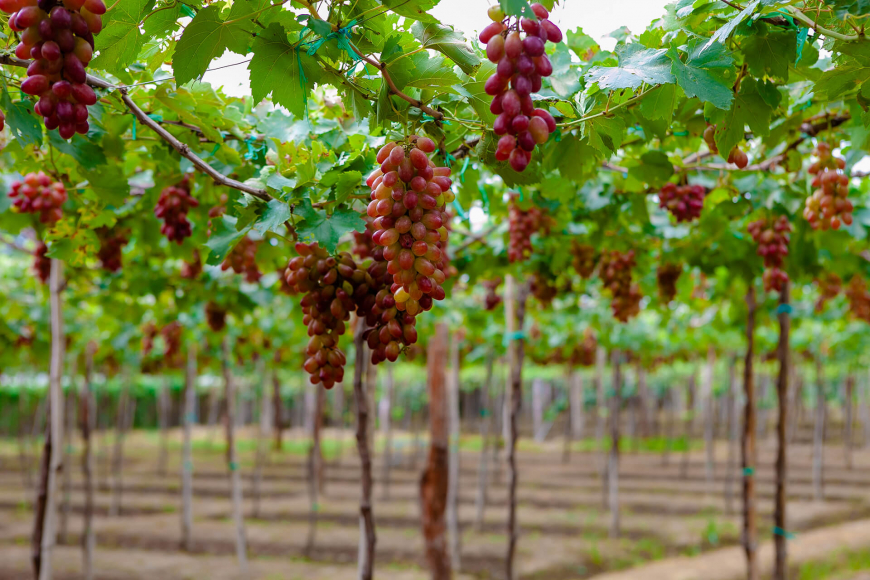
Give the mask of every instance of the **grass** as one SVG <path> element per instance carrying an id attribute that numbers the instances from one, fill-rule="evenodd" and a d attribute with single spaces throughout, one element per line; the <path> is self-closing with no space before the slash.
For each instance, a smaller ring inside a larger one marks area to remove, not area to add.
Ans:
<path id="1" fill-rule="evenodd" d="M 669 439 L 663 437 L 640 439 L 634 439 L 623 437 L 620 441 L 620 451 L 626 453 L 636 451 L 646 453 L 662 454 L 666 451 L 677 453 L 686 451 L 688 446 L 692 450 L 699 450 L 704 448 L 703 440 L 689 440 L 684 437 Z M 610 449 L 612 442 L 608 439 L 601 441 L 591 438 L 572 442 L 572 451 L 583 452 L 592 452 Z"/>
<path id="2" fill-rule="evenodd" d="M 852 551 L 844 550 L 826 559 L 807 563 L 798 567 L 796 573 L 789 575 L 798 580 L 817 580 L 840 579 L 849 580 L 851 576 L 858 572 L 870 570 L 870 548 Z"/>

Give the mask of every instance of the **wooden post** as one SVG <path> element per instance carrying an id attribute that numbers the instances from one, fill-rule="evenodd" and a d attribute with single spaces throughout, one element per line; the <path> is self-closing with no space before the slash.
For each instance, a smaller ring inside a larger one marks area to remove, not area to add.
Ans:
<path id="1" fill-rule="evenodd" d="M 448 329 L 445 323 L 438 323 L 429 344 L 427 357 L 430 431 L 430 447 L 427 461 L 420 482 L 421 517 L 426 557 L 433 580 L 449 580 L 452 576 L 451 561 L 447 544 L 445 512 L 447 507 L 449 479 L 448 454 L 449 440 L 447 379 L 446 374 Z"/>
<path id="2" fill-rule="evenodd" d="M 695 410 L 694 412 L 696 393 L 696 368 L 693 366 L 691 375 L 689 377 L 684 419 L 683 424 L 683 431 L 686 442 L 686 446 L 682 458 L 680 473 L 682 478 L 688 478 L 689 464 L 691 445 L 694 432 L 693 427 L 695 423 Z"/>
<path id="3" fill-rule="evenodd" d="M 125 433 L 127 426 L 132 420 L 132 414 L 129 393 L 130 378 L 126 371 L 122 373 L 122 383 L 116 414 L 116 434 L 112 458 L 112 475 L 111 482 L 112 496 L 109 513 L 112 517 L 120 515 L 121 507 L 123 482 L 122 478 L 123 464 L 123 446 Z"/>
<path id="4" fill-rule="evenodd" d="M 713 394 L 713 385 L 716 355 L 715 350 L 712 345 L 708 348 L 707 363 L 704 375 L 702 388 L 703 392 L 702 398 L 702 402 L 704 406 L 704 426 L 706 458 L 705 467 L 705 471 L 707 484 L 711 492 L 714 481 L 715 460 L 714 439 Z"/>
<path id="5" fill-rule="evenodd" d="M 824 494 L 824 440 L 826 416 L 826 406 L 821 357 L 821 347 L 819 352 L 816 357 L 815 367 L 816 375 L 816 406 L 814 430 L 813 463 L 813 484 L 814 498 L 817 502 L 823 500 Z"/>
<path id="6" fill-rule="evenodd" d="M 748 310 L 746 327 L 747 347 L 744 365 L 744 421 L 742 439 L 743 497 L 743 534 L 742 541 L 747 561 L 747 580 L 758 580 L 757 557 L 757 532 L 755 494 L 755 471 L 757 467 L 756 436 L 756 420 L 753 365 L 754 357 L 754 338 L 756 303 L 754 286 L 750 283 L 746 298 Z"/>
<path id="7" fill-rule="evenodd" d="M 778 402 L 777 443 L 774 524 L 775 567 L 772 580 L 786 580 L 787 570 L 786 525 L 787 440 L 788 402 L 790 362 L 789 343 L 790 324 L 789 307 L 789 282 L 785 282 L 781 290 L 778 312 L 779 328 L 779 339 L 777 353 L 779 365 L 776 389 Z"/>
<path id="8" fill-rule="evenodd" d="M 231 488 L 232 513 L 235 527 L 236 549 L 240 570 L 244 573 L 247 567 L 246 534 L 244 524 L 242 508 L 242 492 L 240 474 L 236 456 L 234 432 L 235 424 L 234 418 L 235 414 L 235 387 L 230 364 L 232 355 L 229 343 L 229 339 L 226 335 L 222 342 L 222 367 L 225 385 L 227 450 L 226 455 L 228 464 Z"/>
<path id="9" fill-rule="evenodd" d="M 844 441 L 844 450 L 845 462 L 847 470 L 852 470 L 852 449 L 853 427 L 853 409 L 854 387 L 855 382 L 853 374 L 850 371 L 846 378 L 844 388 L 844 400 L 845 412 L 844 431 L 843 435 Z"/>
<path id="10" fill-rule="evenodd" d="M 478 531 L 483 530 L 484 514 L 487 501 L 487 496 L 489 453 L 489 435 L 493 409 L 491 393 L 491 384 L 493 375 L 494 357 L 493 349 L 487 351 L 486 364 L 486 373 L 482 388 L 481 398 L 483 407 L 481 411 L 480 431 L 481 441 L 481 453 L 478 465 L 478 485 L 476 505 L 475 526 Z"/>
<path id="11" fill-rule="evenodd" d="M 447 393 L 449 429 L 448 482 L 447 517 L 449 552 L 451 559 L 451 566 L 454 571 L 459 572 L 461 567 L 461 533 L 459 527 L 459 519 L 460 431 L 460 412 L 459 407 L 460 385 L 459 377 L 460 369 L 460 355 L 461 331 L 457 331 L 450 336 L 449 355 L 450 372 L 447 384 Z"/>
<path id="12" fill-rule="evenodd" d="M 381 427 L 385 436 L 384 455 L 382 468 L 383 488 L 383 500 L 389 500 L 390 479 L 392 458 L 392 407 L 394 403 L 394 381 L 393 368 L 392 364 L 387 364 L 383 398 L 384 410 L 381 416 Z"/>
<path id="13" fill-rule="evenodd" d="M 252 485 L 253 507 L 252 512 L 253 518 L 258 518 L 260 513 L 262 474 L 268 455 L 268 441 L 270 434 L 272 416 L 271 409 L 271 397 L 269 391 L 269 378 L 265 366 L 265 358 L 261 356 L 257 359 L 256 370 L 256 376 L 259 381 L 260 404 L 259 425 L 257 436 L 255 463 Z"/>
<path id="14" fill-rule="evenodd" d="M 505 309 L 508 334 L 508 348 L 510 380 L 510 389 L 507 394 L 510 402 L 508 453 L 508 469 L 509 473 L 508 490 L 508 544 L 506 560 L 506 580 L 515 580 L 514 557 L 518 538 L 516 516 L 516 496 L 518 481 L 518 473 L 516 459 L 516 448 L 519 435 L 518 422 L 522 399 L 522 372 L 525 342 L 523 331 L 527 296 L 529 291 L 529 284 L 525 282 L 517 284 L 512 275 L 507 275 L 505 287 Z"/>
<path id="15" fill-rule="evenodd" d="M 79 395 L 80 425 L 82 436 L 82 455 L 81 462 L 83 479 L 84 499 L 82 542 L 83 556 L 83 574 L 84 580 L 93 580 L 93 554 L 95 542 L 93 523 L 94 489 L 93 475 L 94 469 L 91 442 L 91 434 L 96 424 L 96 414 L 94 410 L 92 389 L 93 359 L 97 343 L 89 342 L 86 347 L 85 354 L 85 376 Z"/>
<path id="16" fill-rule="evenodd" d="M 282 450 L 282 436 L 284 427 L 283 414 L 283 407 L 280 392 L 280 380 L 278 374 L 276 368 L 272 375 L 273 399 L 272 404 L 274 416 L 273 422 L 274 426 L 274 448 L 277 452 Z M 281 362 L 277 352 L 274 359 L 276 363 Z"/>
<path id="17" fill-rule="evenodd" d="M 192 510 L 193 484 L 192 435 L 192 428 L 195 422 L 197 359 L 197 347 L 195 341 L 189 340 L 188 345 L 185 385 L 183 424 L 182 477 L 181 543 L 182 550 L 190 552 L 192 548 L 192 536 L 193 514 Z"/>
<path id="18" fill-rule="evenodd" d="M 364 334 L 365 330 L 365 323 L 363 319 L 358 319 L 354 338 L 355 352 L 354 379 L 353 386 L 357 417 L 356 438 L 361 467 L 360 533 L 360 541 L 358 559 L 358 580 L 371 580 L 373 573 L 376 539 L 374 519 L 371 499 L 372 493 L 372 465 L 369 441 L 369 399 L 365 392 L 363 384 L 363 375 L 368 363 L 366 358 Z"/>
<path id="19" fill-rule="evenodd" d="M 169 376 L 164 376 L 158 391 L 158 398 L 157 402 L 158 410 L 158 418 L 160 433 L 160 445 L 158 459 L 158 475 L 162 477 L 166 475 L 168 456 L 168 438 L 169 408 L 170 404 L 169 395 Z"/>
<path id="20" fill-rule="evenodd" d="M 307 539 L 303 552 L 310 557 L 315 546 L 318 507 L 318 495 L 322 488 L 322 464 L 321 441 L 321 431 L 325 391 L 321 385 L 312 385 L 316 390 L 314 394 L 314 400 L 308 408 L 310 430 L 308 434 L 310 438 L 310 443 L 307 461 L 307 480 L 309 496 L 309 523 Z"/>
<path id="21" fill-rule="evenodd" d="M 728 455 L 727 459 L 724 489 L 726 512 L 729 515 L 733 514 L 733 494 L 734 470 L 736 458 L 736 449 L 740 424 L 739 415 L 736 365 L 737 367 L 737 355 L 732 355 L 729 362 L 728 395 L 727 401 L 728 411 Z"/>
<path id="22" fill-rule="evenodd" d="M 609 506 L 611 518 L 609 533 L 610 538 L 617 538 L 620 534 L 619 479 L 619 451 L 620 429 L 619 413 L 621 404 L 620 393 L 622 379 L 621 372 L 621 352 L 617 349 L 613 349 L 612 354 L 613 376 L 613 391 L 610 416 L 611 440 L 608 461 L 608 488 Z"/>
<path id="23" fill-rule="evenodd" d="M 71 508 L 72 464 L 72 450 L 73 434 L 76 423 L 76 409 L 77 391 L 76 387 L 77 371 L 77 359 L 74 357 L 71 363 L 69 372 L 70 380 L 70 390 L 64 398 L 66 416 L 64 422 L 64 434 L 63 438 L 65 442 L 63 464 L 63 493 L 59 535 L 59 543 L 63 545 L 68 544 L 68 521 Z"/>

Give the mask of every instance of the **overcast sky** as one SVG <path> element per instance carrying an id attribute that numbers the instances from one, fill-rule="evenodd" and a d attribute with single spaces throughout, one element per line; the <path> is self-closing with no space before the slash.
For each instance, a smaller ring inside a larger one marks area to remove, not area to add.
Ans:
<path id="1" fill-rule="evenodd" d="M 664 6 L 674 0 L 561 0 L 562 6 L 554 10 L 551 19 L 565 31 L 579 27 L 601 43 L 604 48 L 612 48 L 615 41 L 605 37 L 611 32 L 625 25 L 634 33 L 641 33 L 652 20 L 664 15 Z M 489 22 L 485 12 L 493 2 L 489 0 L 441 0 L 431 13 L 443 23 L 451 25 L 471 38 Z M 205 81 L 222 87 L 227 94 L 240 97 L 250 95 L 247 65 L 243 64 L 209 72 L 204 75 Z M 250 59 L 229 52 L 212 63 L 211 68 L 242 62 Z"/>

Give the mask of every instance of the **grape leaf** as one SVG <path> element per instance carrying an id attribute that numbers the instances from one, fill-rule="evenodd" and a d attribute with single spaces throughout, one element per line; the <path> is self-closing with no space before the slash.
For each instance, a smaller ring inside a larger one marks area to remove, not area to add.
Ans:
<path id="1" fill-rule="evenodd" d="M 283 29 L 278 24 L 272 24 L 255 38 L 252 46 L 254 54 L 248 68 L 251 72 L 251 89 L 254 102 L 259 102 L 271 93 L 274 102 L 285 107 L 296 117 L 303 118 L 305 111 L 305 99 L 311 87 L 302 85 L 300 73 L 300 63 L 303 59 L 316 66 L 311 57 L 290 44 Z"/>
<path id="2" fill-rule="evenodd" d="M 266 205 L 266 209 L 253 226 L 256 231 L 262 235 L 269 231 L 278 232 L 278 228 L 282 228 L 284 223 L 291 218 L 291 210 L 289 205 L 277 199 L 273 199 Z"/>
<path id="3" fill-rule="evenodd" d="M 154 4 L 154 0 L 119 0 L 103 17 L 104 23 L 102 32 L 95 36 L 95 48 L 98 54 L 89 65 L 95 68 L 103 70 L 117 75 L 124 72 L 129 64 L 135 62 L 144 43 L 146 38 L 141 32 L 139 26 L 141 20 L 150 11 Z"/>
<path id="4" fill-rule="evenodd" d="M 423 89 L 430 88 L 436 88 L 446 92 L 456 92 L 454 87 L 459 84 L 459 79 L 450 66 L 446 66 L 443 57 L 423 51 L 395 61 L 388 66 L 390 74 L 397 87 L 401 89 L 409 86 Z"/>
<path id="5" fill-rule="evenodd" d="M 654 91 L 642 99 L 639 106 L 640 113 L 646 118 L 650 120 L 664 119 L 670 122 L 676 101 L 677 86 L 670 84 L 660 86 Z"/>
<path id="6" fill-rule="evenodd" d="M 584 33 L 582 28 L 578 27 L 575 31 L 567 31 L 566 38 L 566 45 L 582 60 L 588 60 L 597 53 L 600 49 L 596 41 L 590 36 Z"/>
<path id="7" fill-rule="evenodd" d="M 734 100 L 732 108 L 719 119 L 717 117 L 717 127 L 715 133 L 716 146 L 724 157 L 739 143 L 744 139 L 744 126 L 748 125 L 756 135 L 761 136 L 768 135 L 770 128 L 770 120 L 773 109 L 764 99 L 759 92 L 758 81 L 752 78 L 745 78 L 741 84 L 739 93 Z"/>
<path id="8" fill-rule="evenodd" d="M 12 101 L 4 83 L 0 101 L 6 116 L 6 123 L 9 127 L 12 134 L 20 143 L 22 147 L 41 144 L 43 139 L 42 125 L 33 111 L 33 104 L 29 101 Z"/>
<path id="9" fill-rule="evenodd" d="M 682 62 L 676 49 L 672 46 L 668 51 L 668 55 L 672 62 L 671 71 L 676 78 L 678 84 L 689 97 L 697 97 L 705 102 L 709 102 L 721 109 L 729 109 L 733 99 L 733 95 L 728 77 L 734 60 L 722 44 L 715 44 L 709 49 L 701 51 L 699 46 L 701 42 L 696 40 L 689 45 L 690 50 L 685 63 Z"/>
<path id="10" fill-rule="evenodd" d="M 227 49 L 238 54 L 246 54 L 250 36 L 241 23 L 226 24 L 220 18 L 220 7 L 213 4 L 199 11 L 196 16 L 187 26 L 173 53 L 173 71 L 178 85 L 182 85 L 204 74 L 212 60 L 222 55 Z"/>
<path id="11" fill-rule="evenodd" d="M 397 14 L 414 20 L 426 22 L 436 22 L 435 18 L 427 13 L 438 4 L 438 0 L 382 0 L 382 4 Z"/>
<path id="12" fill-rule="evenodd" d="M 465 74 L 473 76 L 481 65 L 481 61 L 468 44 L 462 34 L 457 32 L 453 28 L 435 23 L 427 23 L 415 22 L 410 31 L 423 47 L 441 52 L 460 67 Z"/>
<path id="13" fill-rule="evenodd" d="M 743 10 L 716 31 L 713 35 L 701 49 L 702 53 L 717 44 L 724 44 L 736 28 L 742 22 L 755 11 L 761 2 L 761 0 L 752 0 Z"/>
<path id="14" fill-rule="evenodd" d="M 93 169 L 100 165 L 105 165 L 107 161 L 103 148 L 97 144 L 79 135 L 75 135 L 71 141 L 63 140 L 56 131 L 50 131 L 48 134 L 51 145 L 60 151 L 72 157 L 83 167 L 87 169 Z"/>
<path id="15" fill-rule="evenodd" d="M 324 211 L 318 211 L 313 208 L 309 199 L 305 198 L 296 207 L 296 213 L 305 220 L 297 225 L 296 231 L 300 238 L 307 241 L 315 241 L 329 252 L 334 252 L 341 235 L 350 231 L 364 231 L 365 223 L 358 212 L 350 209 L 339 208 L 330 216 Z"/>
<path id="16" fill-rule="evenodd" d="M 526 0 L 499 0 L 500 5 L 505 14 L 512 16 L 521 16 L 536 20 L 537 20 L 537 17 L 531 9 L 530 3 Z"/>
<path id="17" fill-rule="evenodd" d="M 750 71 L 754 76 L 761 77 L 766 76 L 787 80 L 789 67 L 794 63 L 796 56 L 796 48 L 797 34 L 792 31 L 775 32 L 771 31 L 764 35 L 753 34 L 744 39 L 740 47 Z"/>
<path id="18" fill-rule="evenodd" d="M 602 116 L 586 121 L 583 125 L 583 130 L 582 135 L 587 138 L 590 145 L 605 155 L 615 154 L 621 145 L 625 129 L 625 125 L 622 119 L 616 116 L 612 117 L 606 117 Z"/>
<path id="19" fill-rule="evenodd" d="M 158 12 L 152 12 L 145 21 L 143 26 L 146 36 L 151 37 L 162 37 L 169 33 L 174 32 L 179 26 L 177 21 L 182 15 L 181 5 L 180 4 L 171 5 L 164 7 Z"/>
<path id="20" fill-rule="evenodd" d="M 664 152 L 654 150 L 650 150 L 642 154 L 640 158 L 640 164 L 629 168 L 629 175 L 654 187 L 660 187 L 673 175 L 674 171 L 673 165 Z"/>
<path id="21" fill-rule="evenodd" d="M 362 172 L 352 170 L 350 171 L 343 171 L 339 176 L 334 186 L 335 196 L 336 203 L 342 203 L 361 185 L 362 179 Z"/>
<path id="22" fill-rule="evenodd" d="M 824 72 L 815 84 L 814 89 L 815 94 L 818 99 L 829 101 L 835 100 L 845 94 L 860 87 L 865 82 L 870 80 L 870 68 L 858 62 L 854 62 L 845 64 Z"/>
<path id="23" fill-rule="evenodd" d="M 495 116 L 490 110 L 490 105 L 493 98 L 485 92 L 485 80 L 495 72 L 495 65 L 486 61 L 479 70 L 474 81 L 467 81 L 464 83 L 456 86 L 456 91 L 462 96 L 466 98 L 468 102 L 474 110 L 481 122 L 488 125 L 492 124 L 495 120 Z"/>
<path id="24" fill-rule="evenodd" d="M 248 232 L 252 226 L 247 226 L 241 231 L 236 231 L 237 218 L 225 214 L 218 220 L 213 220 L 212 224 L 216 224 L 215 230 L 209 238 L 205 245 L 209 248 L 210 252 L 206 261 L 207 265 L 220 265 L 232 249 Z"/>
<path id="25" fill-rule="evenodd" d="M 123 170 L 121 166 L 116 164 L 110 165 L 102 165 L 85 173 L 92 191 L 103 203 L 120 207 L 124 202 L 130 191 L 130 187 Z"/>
<path id="26" fill-rule="evenodd" d="M 646 48 L 639 44 L 617 45 L 616 52 L 619 62 L 618 67 L 605 67 L 597 66 L 590 69 L 586 74 L 587 81 L 597 83 L 601 89 L 637 89 L 644 83 L 653 85 L 671 83 L 675 81 L 674 75 L 670 72 L 671 64 L 664 49 L 657 50 Z"/>

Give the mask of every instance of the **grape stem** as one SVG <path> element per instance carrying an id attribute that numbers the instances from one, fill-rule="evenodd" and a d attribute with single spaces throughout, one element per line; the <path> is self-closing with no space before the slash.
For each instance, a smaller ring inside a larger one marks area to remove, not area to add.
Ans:
<path id="1" fill-rule="evenodd" d="M 636 95 L 623 102 L 611 107 L 607 110 L 580 118 L 576 120 L 567 123 L 557 124 L 557 127 L 566 128 L 572 128 L 575 126 L 593 119 L 612 115 L 616 110 L 627 107 L 632 106 L 662 85 L 657 85 Z"/>

